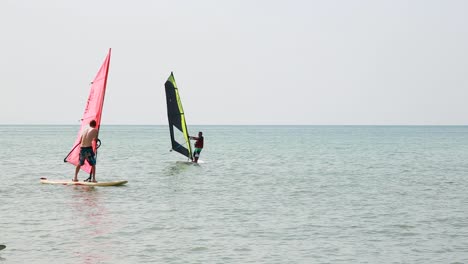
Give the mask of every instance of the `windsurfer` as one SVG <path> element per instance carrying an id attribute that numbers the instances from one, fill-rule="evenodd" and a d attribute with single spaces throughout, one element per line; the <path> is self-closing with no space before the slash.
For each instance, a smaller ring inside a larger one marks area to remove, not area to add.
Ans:
<path id="1" fill-rule="evenodd" d="M 202 132 L 199 132 L 197 137 L 190 136 L 189 138 L 193 140 L 196 140 L 195 145 L 194 144 L 195 148 L 193 155 L 193 162 L 197 163 L 201 152 L 203 148 L 204 142 L 204 138 Z"/>
<path id="2" fill-rule="evenodd" d="M 75 174 L 73 181 L 78 181 L 78 174 L 82 164 L 83 166 L 86 159 L 91 166 L 91 175 L 89 180 L 92 182 L 96 182 L 95 178 L 96 168 L 96 163 L 95 154 L 93 150 L 92 143 L 93 141 L 97 141 L 98 131 L 96 128 L 96 122 L 97 121 L 93 120 L 89 123 L 89 127 L 84 129 L 81 135 L 80 142 L 81 146 L 79 157 L 79 163 L 76 167 Z"/>

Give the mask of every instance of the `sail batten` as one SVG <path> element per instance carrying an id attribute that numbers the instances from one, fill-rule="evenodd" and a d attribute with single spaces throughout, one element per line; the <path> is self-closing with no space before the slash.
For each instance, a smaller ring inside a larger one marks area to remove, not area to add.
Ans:
<path id="1" fill-rule="evenodd" d="M 82 131 L 89 126 L 90 121 L 95 120 L 96 122 L 96 128 L 99 132 L 101 122 L 102 112 L 104 101 L 108 74 L 110 62 L 111 52 L 111 48 L 109 51 L 105 59 L 93 81 L 91 84 L 89 95 L 86 103 L 85 110 L 83 116 L 81 120 L 81 125 L 76 139 L 72 149 L 68 155 L 64 160 L 76 166 L 79 164 L 79 156 L 80 150 L 79 146 L 81 138 Z M 86 161 L 85 164 L 80 168 L 84 171 L 90 173 L 91 167 Z M 97 147 L 93 141 L 93 148 L 95 153 L 97 154 Z"/>
<path id="2" fill-rule="evenodd" d="M 185 116 L 182 105 L 180 97 L 173 73 L 172 72 L 165 84 L 165 88 L 167 105 L 167 110 L 169 126 L 171 140 L 172 150 L 176 151 L 190 159 L 192 158 L 192 152 L 191 145 L 189 139 L 189 135 L 188 130 L 186 124 Z M 179 143 L 179 141 L 183 141 L 184 143 Z M 176 134 L 182 134 L 178 136 Z M 178 129 L 179 133 L 177 133 Z M 176 129 L 175 131 L 174 126 Z"/>

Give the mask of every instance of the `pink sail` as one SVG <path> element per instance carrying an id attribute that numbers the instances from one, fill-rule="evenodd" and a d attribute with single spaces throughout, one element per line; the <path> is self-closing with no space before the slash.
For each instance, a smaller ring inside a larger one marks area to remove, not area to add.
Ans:
<path id="1" fill-rule="evenodd" d="M 109 67 L 111 52 L 110 48 L 108 54 L 105 60 L 91 85 L 89 96 L 86 105 L 83 117 L 81 120 L 81 126 L 74 144 L 72 149 L 64 161 L 72 164 L 76 166 L 79 164 L 80 142 L 81 135 L 83 130 L 89 126 L 90 121 L 94 119 L 97 123 L 96 127 L 99 132 L 106 87 Z M 90 173 L 91 167 L 86 160 L 84 165 L 80 167 L 84 171 Z M 97 154 L 96 142 L 93 142 L 93 148 L 95 153 Z"/>

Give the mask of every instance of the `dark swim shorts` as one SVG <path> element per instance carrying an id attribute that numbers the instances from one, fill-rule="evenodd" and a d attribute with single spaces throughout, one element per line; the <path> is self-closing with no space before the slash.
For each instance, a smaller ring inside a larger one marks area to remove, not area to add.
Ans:
<path id="1" fill-rule="evenodd" d="M 96 164 L 95 155 L 93 150 L 92 147 L 81 147 L 80 153 L 79 156 L 79 162 L 80 166 L 84 165 L 85 159 L 86 159 L 91 166 Z"/>

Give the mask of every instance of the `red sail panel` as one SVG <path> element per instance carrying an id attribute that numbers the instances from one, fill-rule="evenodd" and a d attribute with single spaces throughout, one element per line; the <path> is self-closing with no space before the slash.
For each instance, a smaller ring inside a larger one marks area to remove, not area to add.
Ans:
<path id="1" fill-rule="evenodd" d="M 111 49 L 109 49 L 109 52 L 105 60 L 91 85 L 89 96 L 86 105 L 82 120 L 81 121 L 81 126 L 76 140 L 71 151 L 65 160 L 75 166 L 79 164 L 80 142 L 81 135 L 83 130 L 89 126 L 90 121 L 95 120 L 97 124 L 96 127 L 99 131 L 104 100 L 106 88 L 109 66 L 111 53 Z M 86 160 L 85 163 L 81 168 L 84 171 L 90 173 L 91 167 Z M 96 146 L 96 142 L 93 142 L 93 148 L 95 153 L 97 153 Z"/>

